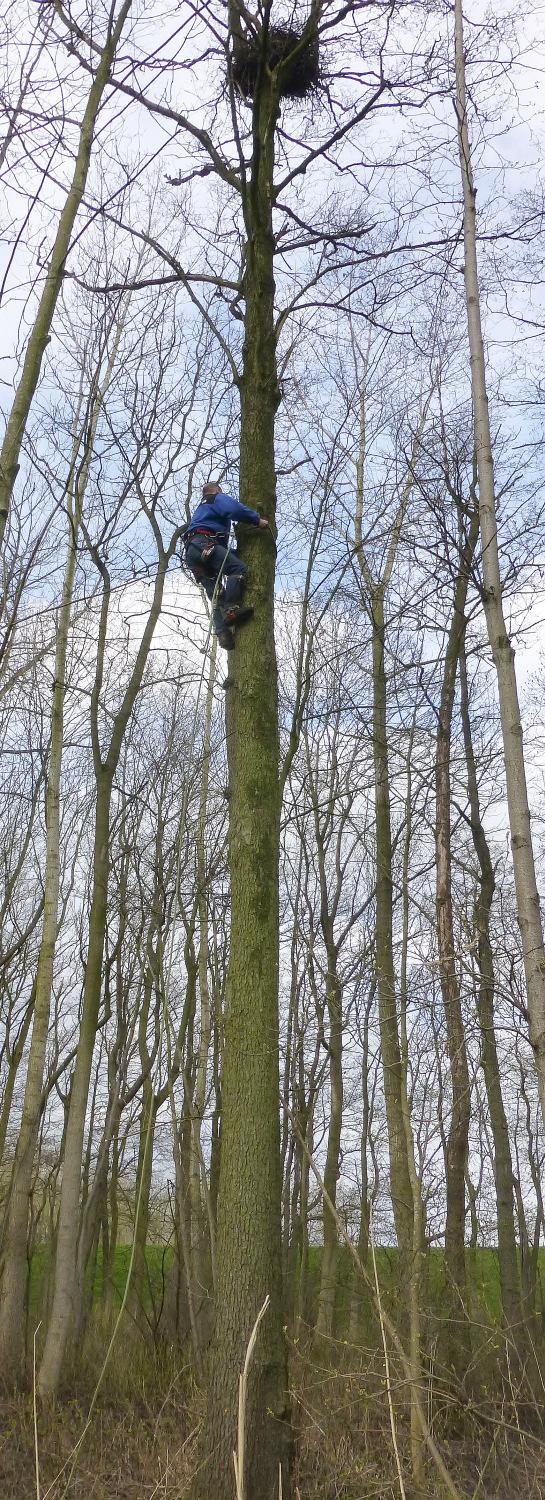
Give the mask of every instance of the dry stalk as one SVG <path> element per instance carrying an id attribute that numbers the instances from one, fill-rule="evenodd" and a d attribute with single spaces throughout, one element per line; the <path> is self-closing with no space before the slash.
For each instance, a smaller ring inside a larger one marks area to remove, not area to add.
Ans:
<path id="1" fill-rule="evenodd" d="M 36 1500 L 40 1500 L 39 1454 L 37 1421 L 36 1376 L 36 1340 L 41 1324 L 41 1319 L 34 1331 L 33 1342 L 33 1414 L 34 1436 L 35 1469 L 36 1485 Z"/>
<path id="2" fill-rule="evenodd" d="M 269 1306 L 270 1298 L 268 1294 L 257 1316 L 248 1344 L 243 1369 L 239 1379 L 238 1423 L 237 1436 L 237 1449 L 233 1453 L 236 1489 L 236 1500 L 245 1500 L 244 1464 L 245 1458 L 245 1440 L 247 1389 L 250 1363 L 254 1352 L 259 1326 Z"/>
<path id="3" fill-rule="evenodd" d="M 339 1235 L 346 1245 L 360 1275 L 376 1301 L 376 1288 L 359 1255 L 325 1186 L 322 1176 L 304 1137 L 290 1111 L 294 1129 L 305 1153 L 312 1171 L 324 1200 L 335 1221 Z M 426 1447 L 451 1500 L 461 1500 L 460 1493 L 446 1466 L 427 1422 L 419 1392 L 414 1390 L 415 1407 Z M 382 1308 L 384 1327 L 395 1349 L 410 1387 L 412 1379 L 411 1365 L 395 1327 L 386 1310 Z"/>
<path id="4" fill-rule="evenodd" d="M 402 1500 L 406 1500 L 406 1495 L 397 1439 L 395 1419 L 392 1398 L 390 1371 L 390 1365 L 386 1335 L 382 1300 L 380 1290 L 377 1268 L 373 1224 L 373 1216 L 371 1211 L 369 1224 L 370 1230 L 370 1240 L 376 1296 L 383 1348 L 390 1423 L 394 1451 Z"/>

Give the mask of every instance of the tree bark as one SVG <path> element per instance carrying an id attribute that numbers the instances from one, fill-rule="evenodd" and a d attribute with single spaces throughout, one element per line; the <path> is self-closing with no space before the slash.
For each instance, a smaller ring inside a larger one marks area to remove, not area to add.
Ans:
<path id="1" fill-rule="evenodd" d="M 398 1246 L 403 1257 L 412 1254 L 413 1224 L 412 1197 L 402 1099 L 402 1067 L 398 1026 L 393 945 L 393 887 L 391 819 L 386 712 L 387 690 L 384 657 L 384 636 L 385 632 L 383 591 L 380 586 L 374 591 L 372 603 L 373 711 L 373 749 L 375 788 L 376 864 L 376 973 L 380 1032 L 390 1159 L 390 1186 Z"/>
<path id="2" fill-rule="evenodd" d="M 517 1341 L 517 1331 L 523 1324 L 522 1306 L 514 1218 L 514 1184 L 508 1124 L 503 1101 L 494 1024 L 494 994 L 495 988 L 493 954 L 490 933 L 490 917 L 495 887 L 494 869 L 481 817 L 477 776 L 472 737 L 465 651 L 465 643 L 462 638 L 459 660 L 462 722 L 465 752 L 472 838 L 479 867 L 479 884 L 474 911 L 474 923 L 478 946 L 477 1010 L 481 1035 L 481 1057 L 494 1145 L 494 1166 L 497 1212 L 498 1252 L 503 1318 Z"/>
<path id="3" fill-rule="evenodd" d="M 278 978 L 279 901 L 278 890 L 280 809 L 277 668 L 274 640 L 274 549 L 270 534 L 246 539 L 242 549 L 250 564 L 249 596 L 256 609 L 254 619 L 239 636 L 230 664 L 226 706 L 226 723 L 230 789 L 229 852 L 231 887 L 231 939 L 227 986 L 222 1092 L 223 1111 L 217 1218 L 216 1326 L 211 1353 L 207 1411 L 202 1440 L 205 1463 L 196 1481 L 196 1493 L 219 1500 L 232 1500 L 238 1381 L 250 1333 L 267 1294 L 271 1304 L 261 1325 L 250 1373 L 246 1422 L 247 1458 L 245 1481 L 247 1500 L 277 1500 L 281 1463 L 284 1494 L 289 1495 L 289 1413 L 281 1279 Z M 246 235 L 244 364 L 241 385 L 240 491 L 243 502 L 255 505 L 273 523 L 276 509 L 274 428 L 279 396 L 275 346 L 272 205 L 275 130 L 279 105 L 274 83 L 263 62 L 253 108 L 252 172 L 243 196 Z"/>
<path id="4" fill-rule="evenodd" d="M 196 840 L 196 870 L 199 925 L 198 972 L 200 1007 L 200 1031 L 194 1095 L 191 1113 L 190 1165 L 191 1237 L 192 1278 L 199 1295 L 199 1319 L 203 1326 L 202 1340 L 207 1342 L 210 1281 L 207 1262 L 210 1261 L 213 1282 L 215 1275 L 215 1225 L 211 1209 L 209 1188 L 204 1169 L 201 1141 L 201 1132 L 207 1097 L 207 1078 L 211 1033 L 211 1011 L 208 969 L 208 919 L 206 850 L 205 835 L 207 815 L 211 749 L 211 731 L 216 658 L 216 642 L 212 646 L 205 712 L 202 765 Z"/>
<path id="5" fill-rule="evenodd" d="M 545 951 L 533 848 L 514 653 L 504 618 L 498 546 L 494 468 L 487 391 L 484 347 L 481 320 L 476 235 L 476 192 L 474 188 L 467 114 L 462 0 L 455 0 L 456 107 L 458 130 L 458 148 L 464 200 L 464 270 L 467 322 L 470 351 L 475 443 L 479 484 L 479 503 L 484 575 L 484 604 L 488 635 L 497 677 L 518 921 L 520 925 L 528 1002 L 530 1042 L 534 1053 L 542 1115 L 545 1120 Z"/>
<path id="6" fill-rule="evenodd" d="M 326 1004 L 329 1021 L 328 1049 L 329 1053 L 330 1106 L 324 1181 L 331 1202 L 336 1205 L 337 1189 L 339 1174 L 343 1108 L 342 1042 L 343 1038 L 342 991 L 337 972 L 337 954 L 332 931 L 328 935 L 326 947 L 327 965 L 326 988 Z M 336 1219 L 324 1200 L 323 1217 L 323 1248 L 316 1328 L 316 1334 L 330 1338 L 334 1337 L 335 1308 L 339 1246 Z"/>
<path id="7" fill-rule="evenodd" d="M 479 523 L 476 505 L 471 518 L 469 531 L 461 547 L 452 614 L 444 662 L 437 734 L 435 768 L 436 808 L 435 831 L 437 939 L 441 990 L 446 1023 L 451 1080 L 451 1114 L 446 1153 L 446 1201 L 445 1259 L 449 1288 L 449 1314 L 445 1324 L 446 1358 L 461 1377 L 467 1366 L 470 1344 L 467 1317 L 467 1280 L 465 1254 L 465 1183 L 471 1110 L 471 1096 L 460 988 L 456 964 L 452 900 L 451 815 L 451 775 L 450 771 L 452 722 L 459 651 L 465 628 L 465 613 L 470 569 L 477 542 Z"/>

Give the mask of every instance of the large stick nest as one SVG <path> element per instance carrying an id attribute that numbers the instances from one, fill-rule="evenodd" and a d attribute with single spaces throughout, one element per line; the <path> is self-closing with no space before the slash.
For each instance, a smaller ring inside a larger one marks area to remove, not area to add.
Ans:
<path id="1" fill-rule="evenodd" d="M 292 62 L 288 63 L 281 81 L 280 97 L 290 99 L 303 99 L 319 85 L 320 77 L 318 36 L 314 33 Z M 246 100 L 254 97 L 264 43 L 263 36 L 256 38 L 234 34 L 231 67 L 233 81 Z M 289 27 L 277 26 L 269 28 L 266 44 L 266 63 L 271 72 L 288 58 L 300 41 L 300 33 Z"/>

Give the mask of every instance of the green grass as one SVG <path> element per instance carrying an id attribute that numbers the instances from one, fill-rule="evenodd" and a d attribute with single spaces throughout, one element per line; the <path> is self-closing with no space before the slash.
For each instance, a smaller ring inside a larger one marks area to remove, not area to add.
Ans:
<path id="1" fill-rule="evenodd" d="M 497 1324 L 500 1318 L 500 1283 L 497 1251 L 492 1248 L 477 1250 L 474 1256 L 468 1254 L 468 1274 L 475 1303 L 474 1311 L 486 1323 Z M 407 1280 L 405 1271 L 400 1281 L 397 1249 L 390 1247 L 378 1247 L 376 1253 L 379 1281 L 386 1308 L 395 1315 L 400 1299 L 407 1296 Z M 172 1261 L 172 1248 L 149 1244 L 146 1251 L 147 1277 L 144 1299 L 145 1310 L 149 1313 L 160 1306 Z M 42 1313 L 46 1286 L 48 1255 L 47 1246 L 38 1246 L 32 1260 L 30 1280 L 30 1318 L 35 1323 Z M 441 1249 L 433 1248 L 428 1253 L 424 1302 L 431 1313 L 440 1312 L 444 1281 L 444 1255 Z M 347 1327 L 353 1283 L 353 1264 L 347 1248 L 343 1247 L 340 1251 L 337 1300 L 338 1325 L 340 1334 Z M 309 1252 L 308 1303 L 311 1321 L 316 1311 L 320 1274 L 321 1248 L 313 1245 Z M 121 1300 L 126 1283 L 131 1253 L 131 1244 L 117 1246 L 115 1255 L 113 1281 L 117 1302 Z M 100 1304 L 103 1293 L 102 1255 L 99 1250 L 93 1293 L 93 1304 Z M 542 1284 L 545 1273 L 545 1248 L 539 1252 L 539 1267 Z"/>
<path id="2" fill-rule="evenodd" d="M 493 1325 L 499 1324 L 501 1313 L 501 1299 L 498 1254 L 495 1248 L 481 1248 L 474 1253 L 467 1252 L 468 1281 L 474 1301 L 473 1311 L 476 1318 Z M 379 1283 L 386 1309 L 394 1315 L 399 1309 L 399 1301 L 407 1297 L 407 1275 L 405 1270 L 400 1280 L 397 1248 L 392 1247 L 377 1247 L 376 1258 Z M 443 1249 L 431 1248 L 427 1255 L 423 1304 L 430 1312 L 439 1316 L 443 1300 L 445 1272 Z M 347 1329 L 354 1274 L 353 1261 L 346 1246 L 340 1251 L 337 1299 L 337 1313 L 339 1333 Z M 309 1257 L 309 1307 L 313 1316 L 316 1311 L 320 1276 L 321 1247 L 312 1246 Z M 539 1276 L 543 1287 L 545 1275 L 545 1248 L 539 1251 Z M 372 1264 L 370 1259 L 368 1269 L 372 1277 Z"/>

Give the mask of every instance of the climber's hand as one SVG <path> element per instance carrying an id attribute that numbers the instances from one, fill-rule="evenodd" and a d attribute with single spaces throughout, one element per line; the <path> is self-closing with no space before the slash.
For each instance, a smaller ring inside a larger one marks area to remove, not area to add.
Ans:
<path id="1" fill-rule="evenodd" d="M 259 521 L 259 529 L 269 529 L 269 523 L 266 518 L 262 517 Z"/>

